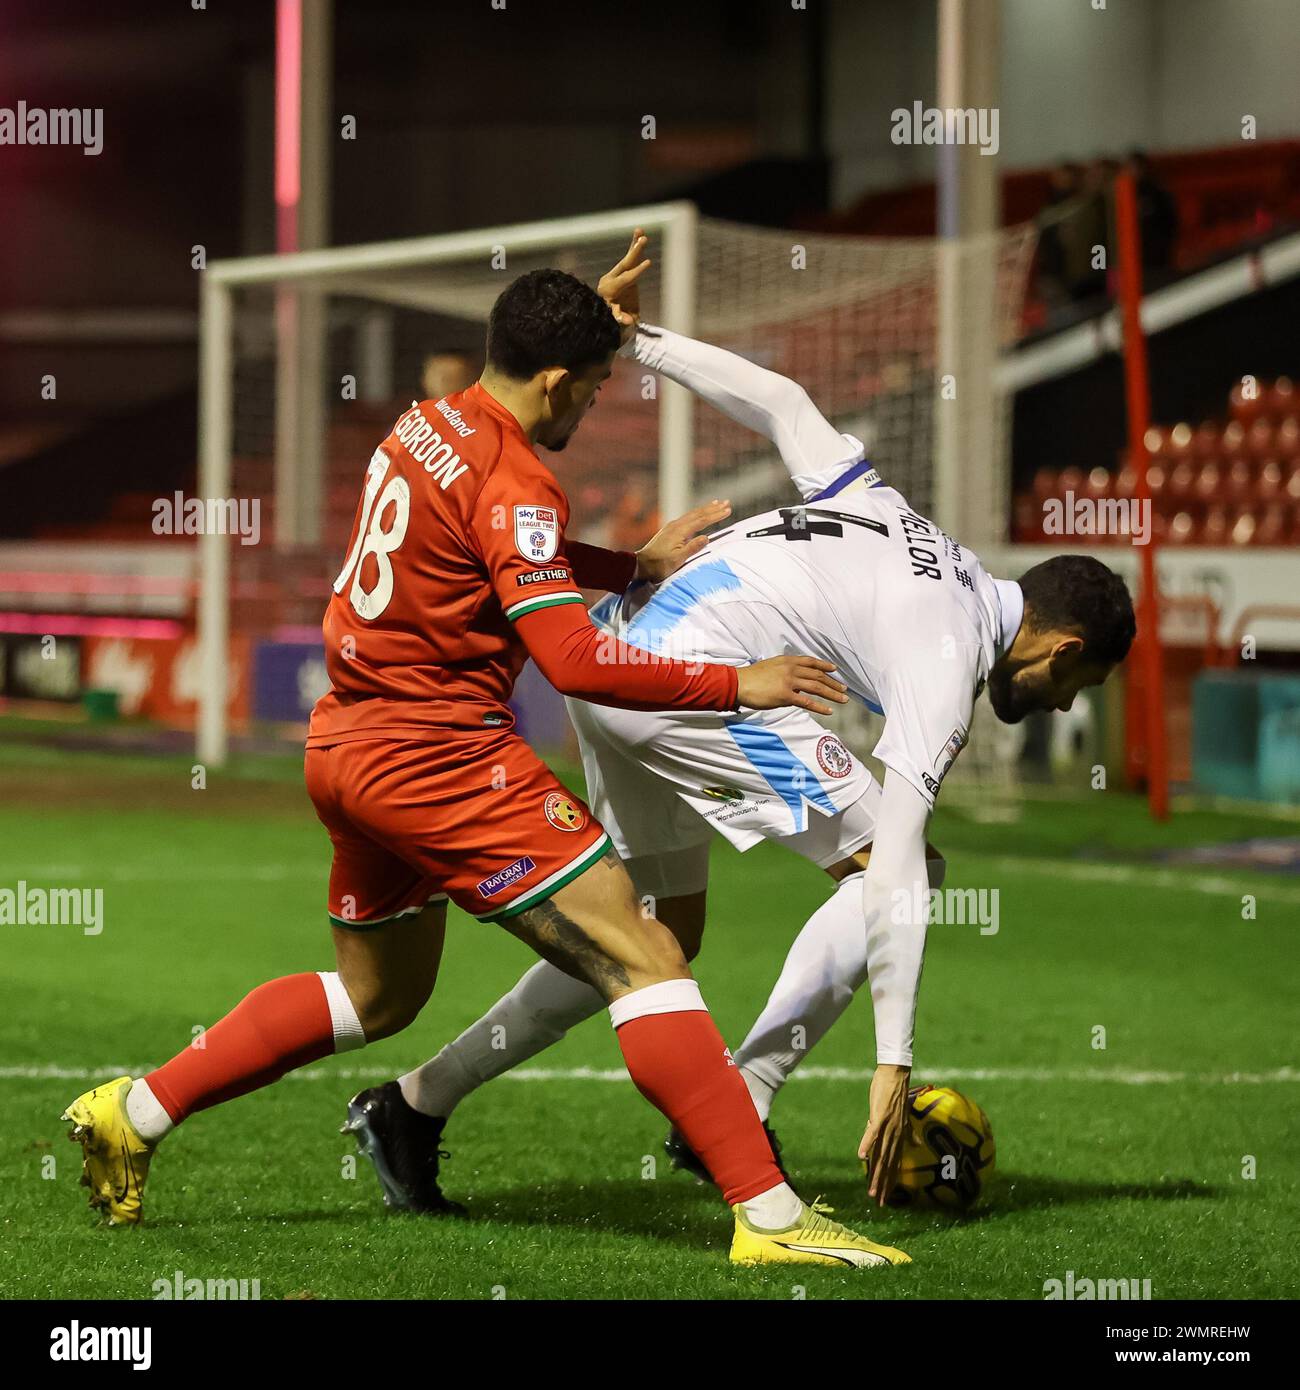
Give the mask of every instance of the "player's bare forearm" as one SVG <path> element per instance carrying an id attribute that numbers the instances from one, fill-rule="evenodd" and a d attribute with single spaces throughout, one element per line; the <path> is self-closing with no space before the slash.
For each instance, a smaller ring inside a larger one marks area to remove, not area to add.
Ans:
<path id="1" fill-rule="evenodd" d="M 877 1067 L 871 1085 L 869 1122 L 858 1149 L 858 1157 L 866 1164 L 869 1180 L 869 1195 L 881 1205 L 885 1205 L 897 1180 L 906 1135 L 908 1102 L 911 1068 L 905 1066 L 885 1064 Z"/>
<path id="2" fill-rule="evenodd" d="M 634 332 L 640 310 L 638 281 L 653 263 L 647 255 L 648 239 L 642 229 L 638 228 L 633 233 L 628 251 L 598 282 L 597 291 L 606 302 L 619 325 L 622 342 L 626 343 Z"/>

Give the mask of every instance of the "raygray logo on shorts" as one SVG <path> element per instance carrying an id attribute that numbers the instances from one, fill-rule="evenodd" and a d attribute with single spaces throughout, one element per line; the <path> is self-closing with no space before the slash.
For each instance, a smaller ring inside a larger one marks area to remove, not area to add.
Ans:
<path id="1" fill-rule="evenodd" d="M 524 856 L 476 884 L 478 893 L 485 899 L 494 896 L 506 888 L 516 883 L 535 869 L 535 862 L 529 857 Z"/>

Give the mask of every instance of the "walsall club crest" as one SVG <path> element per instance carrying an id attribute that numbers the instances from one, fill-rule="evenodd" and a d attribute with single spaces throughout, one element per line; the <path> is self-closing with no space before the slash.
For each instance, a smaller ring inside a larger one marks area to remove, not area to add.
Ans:
<path id="1" fill-rule="evenodd" d="M 553 827 L 564 832 L 574 832 L 582 829 L 587 823 L 586 811 L 569 797 L 561 793 L 553 793 L 546 795 L 543 808 L 546 818 Z"/>
<path id="2" fill-rule="evenodd" d="M 821 737 L 817 745 L 816 754 L 818 763 L 824 773 L 833 778 L 839 779 L 848 775 L 852 769 L 852 757 L 841 741 L 834 735 L 827 734 Z"/>
<path id="3" fill-rule="evenodd" d="M 556 510 L 551 507 L 517 505 L 513 508 L 517 549 L 525 559 L 534 564 L 544 564 L 554 558 L 558 547 L 559 529 L 559 519 Z"/>

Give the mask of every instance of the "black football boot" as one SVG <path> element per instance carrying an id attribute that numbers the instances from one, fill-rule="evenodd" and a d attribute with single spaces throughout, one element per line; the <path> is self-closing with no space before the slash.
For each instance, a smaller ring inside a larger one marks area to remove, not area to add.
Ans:
<path id="1" fill-rule="evenodd" d="M 354 1134 L 360 1152 L 372 1161 L 387 1208 L 441 1215 L 464 1215 L 465 1207 L 444 1197 L 439 1184 L 439 1161 L 451 1155 L 440 1147 L 446 1118 L 427 1116 L 411 1107 L 405 1100 L 396 1080 L 358 1092 L 348 1104 L 348 1117 L 340 1132 Z"/>

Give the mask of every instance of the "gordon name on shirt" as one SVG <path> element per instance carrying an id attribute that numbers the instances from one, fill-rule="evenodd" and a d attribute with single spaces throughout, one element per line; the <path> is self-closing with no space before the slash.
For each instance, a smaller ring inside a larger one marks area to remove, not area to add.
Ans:
<path id="1" fill-rule="evenodd" d="M 468 464 L 462 463 L 460 457 L 422 412 L 418 404 L 414 403 L 399 419 L 393 432 L 414 460 L 422 465 L 444 491 L 468 469 Z"/>

